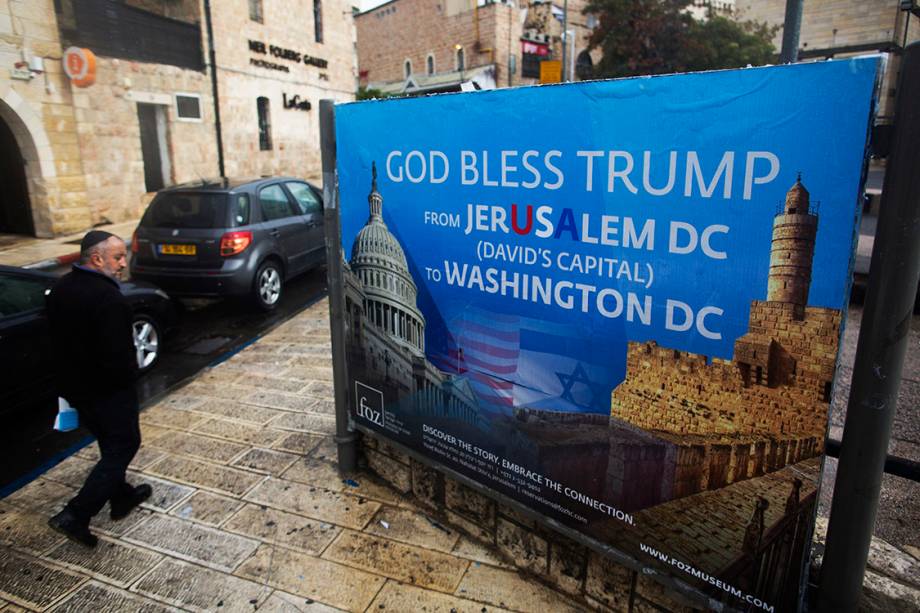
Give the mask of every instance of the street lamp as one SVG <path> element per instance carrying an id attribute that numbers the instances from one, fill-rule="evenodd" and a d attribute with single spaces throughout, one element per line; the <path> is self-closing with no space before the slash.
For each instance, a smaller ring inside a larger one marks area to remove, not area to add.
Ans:
<path id="1" fill-rule="evenodd" d="M 454 45 L 455 55 L 460 73 L 460 80 L 462 84 L 464 77 L 464 70 L 465 58 L 462 52 L 464 48 L 459 43 Z"/>

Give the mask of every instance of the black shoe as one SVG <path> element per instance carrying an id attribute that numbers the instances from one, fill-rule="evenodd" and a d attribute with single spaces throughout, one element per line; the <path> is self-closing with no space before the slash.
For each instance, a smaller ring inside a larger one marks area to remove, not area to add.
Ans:
<path id="1" fill-rule="evenodd" d="M 97 537 L 90 532 L 87 525 L 82 523 L 69 509 L 66 508 L 59 513 L 48 520 L 48 525 L 53 529 L 71 540 L 90 548 L 94 548 L 98 541 Z"/>
<path id="2" fill-rule="evenodd" d="M 133 488 L 133 492 L 128 498 L 118 501 L 112 501 L 110 505 L 110 516 L 112 520 L 119 520 L 127 516 L 132 510 L 150 497 L 152 493 L 152 487 L 148 484 L 142 484 Z"/>

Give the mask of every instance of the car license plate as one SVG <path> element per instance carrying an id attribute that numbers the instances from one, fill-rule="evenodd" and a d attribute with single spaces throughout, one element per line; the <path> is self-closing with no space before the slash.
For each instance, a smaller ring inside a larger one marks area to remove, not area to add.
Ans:
<path id="1" fill-rule="evenodd" d="M 159 249 L 161 254 L 170 255 L 196 255 L 196 245 L 190 244 L 161 244 Z"/>

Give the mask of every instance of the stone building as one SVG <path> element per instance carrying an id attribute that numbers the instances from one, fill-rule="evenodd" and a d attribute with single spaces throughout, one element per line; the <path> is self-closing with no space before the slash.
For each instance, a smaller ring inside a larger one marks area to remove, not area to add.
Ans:
<path id="1" fill-rule="evenodd" d="M 424 0 L 392 0 L 356 16 L 359 73 L 361 85 L 389 93 L 410 93 L 415 94 L 460 91 L 461 83 L 468 82 L 475 89 L 487 89 L 537 83 L 539 79 L 539 62 L 544 59 L 562 59 L 562 4 L 521 0 L 443 0 L 439 2 Z M 573 72 L 575 61 L 586 48 L 594 18 L 582 14 L 585 0 L 569 0 L 568 5 L 568 28 L 572 33 L 567 51 L 568 75 Z"/>
<path id="2" fill-rule="evenodd" d="M 877 123 L 881 127 L 873 145 L 873 161 L 867 181 L 866 192 L 871 198 L 872 212 L 877 213 L 884 173 L 884 163 L 890 141 L 898 77 L 903 49 L 908 44 L 920 40 L 920 20 L 902 8 L 900 0 L 822 0 L 822 2 L 804 2 L 799 45 L 799 61 L 819 61 L 829 58 L 840 58 L 875 52 L 889 52 L 881 87 Z M 751 19 L 778 27 L 773 41 L 776 49 L 781 49 L 786 0 L 736 0 L 736 15 L 742 20 Z"/>
<path id="3" fill-rule="evenodd" d="M 355 236 L 350 261 L 345 268 L 346 347 L 351 377 L 380 391 L 388 404 L 399 405 L 405 414 L 449 418 L 475 430 L 487 427 L 486 421 L 480 416 L 477 399 L 467 380 L 440 371 L 425 356 L 425 318 L 416 305 L 417 287 L 411 275 L 403 248 L 389 230 L 383 218 L 383 199 L 377 188 L 374 167 L 372 187 L 368 199 L 370 215 L 366 224 Z"/>
<path id="4" fill-rule="evenodd" d="M 94 225 L 137 219 L 156 190 L 164 186 L 219 175 L 221 153 L 226 175 L 288 174 L 317 180 L 320 175 L 317 101 L 322 98 L 352 100 L 355 80 L 354 27 L 350 5 L 343 0 L 277 0 L 263 5 L 263 0 L 231 0 L 203 3 L 199 0 L 14 0 L 0 7 L 0 58 L 8 72 L 0 78 L 0 175 L 6 188 L 0 196 L 0 232 L 49 236 L 81 231 Z M 62 52 L 71 46 L 90 50 L 95 57 L 95 82 L 81 87 L 65 75 Z M 207 6 L 210 12 L 217 72 L 217 106 L 212 78 Z M 218 112 L 222 147 L 218 146 Z"/>

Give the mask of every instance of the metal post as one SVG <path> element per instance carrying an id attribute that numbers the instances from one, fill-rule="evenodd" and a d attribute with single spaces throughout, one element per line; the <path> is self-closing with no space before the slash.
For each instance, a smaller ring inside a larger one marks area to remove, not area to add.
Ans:
<path id="1" fill-rule="evenodd" d="M 216 58 L 210 4 L 210 0 L 204 0 L 204 7 L 208 44 L 208 56 L 209 60 L 213 102 L 215 117 L 215 126 L 216 134 L 219 174 L 222 179 L 225 175 L 225 164 L 223 147 L 222 130 L 218 89 L 218 82 Z"/>
<path id="2" fill-rule="evenodd" d="M 566 79 L 566 48 L 568 44 L 567 19 L 567 8 L 568 0 L 565 0 L 563 10 L 563 34 L 562 36 L 563 40 L 561 62 L 561 78 L 562 82 L 566 82 L 569 79 Z"/>
<path id="3" fill-rule="evenodd" d="M 780 56 L 780 64 L 797 62 L 798 57 L 798 51 L 804 0 L 786 0 L 785 16 L 783 29 L 782 48 Z"/>
<path id="4" fill-rule="evenodd" d="M 340 474 L 347 475 L 356 471 L 356 433 L 349 429 L 347 398 L 347 378 L 345 350 L 343 256 L 341 249 L 341 235 L 336 164 L 335 116 L 333 100 L 324 99 L 320 101 L 320 127 L 323 185 L 326 261 L 331 333 L 336 425 L 336 434 L 334 439 L 337 444 L 338 465 Z"/>
<path id="5" fill-rule="evenodd" d="M 863 578 L 877 512 L 882 475 L 892 423 L 896 409 L 898 391 L 920 271 L 920 159 L 915 144 L 920 141 L 920 43 L 913 43 L 904 53 L 895 113 L 895 134 L 885 179 L 876 238 L 872 255 L 869 280 L 840 455 L 818 597 L 819 612 L 856 611 L 862 590 Z"/>

